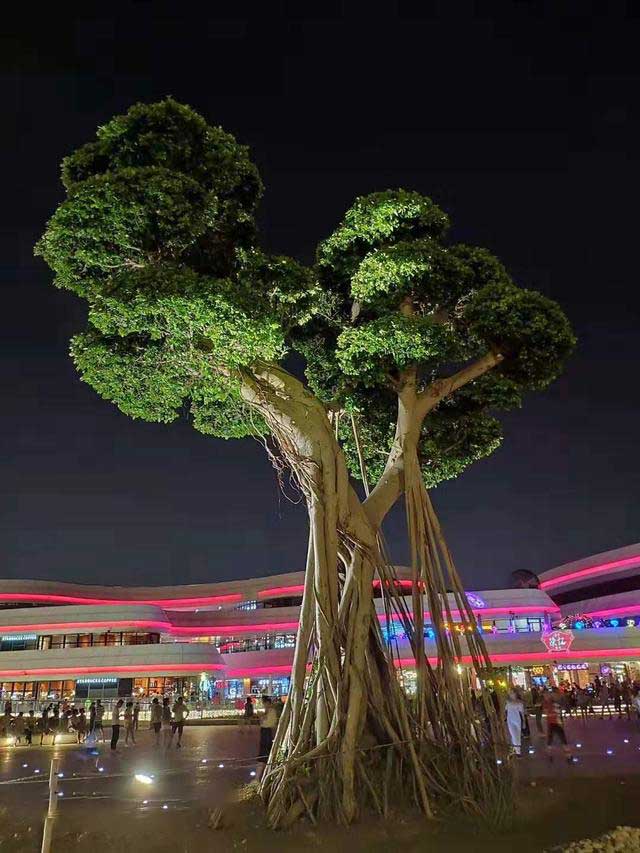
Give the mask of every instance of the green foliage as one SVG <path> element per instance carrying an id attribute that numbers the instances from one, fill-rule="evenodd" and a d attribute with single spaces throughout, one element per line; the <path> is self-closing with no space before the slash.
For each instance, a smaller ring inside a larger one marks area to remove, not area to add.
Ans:
<path id="1" fill-rule="evenodd" d="M 329 311 L 317 314 L 299 333 L 294 345 L 306 357 L 308 382 L 317 394 L 336 405 L 357 410 L 366 462 L 378 476 L 392 441 L 396 410 L 395 388 L 405 368 L 416 368 L 420 388 L 492 350 L 505 356 L 501 366 L 467 386 L 428 416 L 420 447 L 423 468 L 428 485 L 456 476 L 469 464 L 494 452 L 501 440 L 500 426 L 488 412 L 520 406 L 524 392 L 543 389 L 558 375 L 576 343 L 567 320 L 557 304 L 539 294 L 520 289 L 511 280 L 502 263 L 486 249 L 444 242 L 449 219 L 429 198 L 401 190 L 374 194 L 356 200 L 332 235 L 317 248 L 317 272 Z M 345 434 L 344 439 L 352 473 L 358 477 L 357 457 Z"/>
<path id="2" fill-rule="evenodd" d="M 62 177 L 68 196 L 52 217 L 36 249 L 55 272 L 56 284 L 80 295 L 88 302 L 89 329 L 72 340 L 72 356 L 84 380 L 131 417 L 168 422 L 189 410 L 195 427 L 204 433 L 227 438 L 266 434 L 267 426 L 250 411 L 240 395 L 240 376 L 258 363 L 277 363 L 292 349 L 304 356 L 309 387 L 343 414 L 339 430 L 352 473 L 360 475 L 348 414 L 357 416 L 366 461 L 373 480 L 381 473 L 395 432 L 398 382 L 407 368 L 415 371 L 420 387 L 493 349 L 505 357 L 500 367 L 463 388 L 429 415 L 418 448 L 428 485 L 458 475 L 467 465 L 492 453 L 501 441 L 500 425 L 490 413 L 520 405 L 524 392 L 542 389 L 559 373 L 575 342 L 567 320 L 558 305 L 536 293 L 517 288 L 498 259 L 485 249 L 445 242 L 449 219 L 430 198 L 402 189 L 359 197 L 335 230 L 318 248 L 313 271 L 288 258 L 268 254 L 257 246 L 254 216 L 263 186 L 246 148 L 222 129 L 211 126 L 193 110 L 168 98 L 158 104 L 138 105 L 99 128 L 96 139 L 63 160 Z"/>
<path id="3" fill-rule="evenodd" d="M 150 268 L 159 269 L 164 261 L 176 262 L 182 260 L 206 232 L 216 226 L 218 203 L 215 195 L 204 191 L 197 183 L 185 175 L 160 169 L 128 169 L 91 178 L 73 189 L 68 199 L 59 206 L 38 246 L 38 251 L 56 273 L 56 284 L 84 296 L 91 296 L 121 272 Z"/>
<path id="4" fill-rule="evenodd" d="M 56 273 L 56 283 L 84 297 L 88 301 L 89 330 L 72 341 L 72 355 L 83 379 L 132 418 L 169 422 L 190 407 L 196 429 L 219 436 L 234 437 L 266 431 L 240 399 L 238 375 L 257 361 L 278 362 L 286 352 L 285 333 L 290 325 L 303 326 L 314 313 L 320 291 L 310 271 L 290 259 L 268 256 L 255 247 L 254 211 L 261 192 L 260 180 L 245 148 L 220 129 L 211 127 L 190 109 L 168 99 L 158 104 L 138 105 L 98 130 L 97 141 L 84 146 L 63 162 L 63 180 L 69 195 L 52 217 L 37 249 Z"/>
<path id="5" fill-rule="evenodd" d="M 523 390 L 542 390 L 559 375 L 575 345 L 576 341 L 567 318 L 556 303 L 536 292 L 521 289 L 509 284 L 486 286 L 473 295 L 464 312 L 464 320 L 475 337 L 504 354 L 505 361 L 501 369 L 503 375 L 521 386 Z"/>
<path id="6" fill-rule="evenodd" d="M 389 314 L 361 324 L 346 328 L 339 336 L 336 349 L 336 360 L 345 377 L 353 377 L 363 385 L 382 384 L 390 373 L 400 371 L 416 363 L 445 362 L 455 355 L 455 342 L 448 326 L 434 322 L 428 317 Z"/>
<path id="7" fill-rule="evenodd" d="M 500 446 L 502 439 L 502 429 L 499 421 L 480 408 L 468 411 L 465 406 L 459 406 L 455 400 L 448 404 L 444 403 L 425 421 L 419 445 L 419 458 L 427 487 L 433 487 L 443 481 L 457 477 L 471 464 L 488 456 Z"/>
<path id="8" fill-rule="evenodd" d="M 317 255 L 318 268 L 321 279 L 338 280 L 355 272 L 359 263 L 372 248 L 392 242 L 397 242 L 407 238 L 442 237 L 449 225 L 448 216 L 429 199 L 415 192 L 399 190 L 376 193 L 359 198 L 347 212 L 342 222 L 330 237 L 319 245 Z"/>

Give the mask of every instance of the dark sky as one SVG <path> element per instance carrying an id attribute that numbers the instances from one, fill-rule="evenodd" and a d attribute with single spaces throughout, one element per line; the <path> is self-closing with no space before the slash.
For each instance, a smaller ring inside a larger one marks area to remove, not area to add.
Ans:
<path id="1" fill-rule="evenodd" d="M 112 12 L 52 17 L 29 16 L 10 30 L 0 50 L 3 120 L 1 264 L 0 576 L 149 584 L 207 581 L 289 571 L 302 567 L 306 535 L 305 511 L 282 497 L 262 448 L 252 441 L 226 442 L 201 436 L 185 422 L 167 426 L 130 421 L 80 382 L 67 355 L 68 339 L 85 321 L 81 301 L 52 287 L 50 270 L 31 254 L 33 244 L 63 195 L 59 180 L 60 158 L 93 137 L 96 127 L 134 103 L 174 95 L 250 145 L 267 187 L 261 215 L 266 246 L 310 262 L 317 241 L 330 233 L 356 195 L 401 186 L 430 195 L 454 218 L 453 237 L 488 247 L 502 257 L 520 284 L 537 288 L 560 302 L 574 324 L 580 343 L 565 375 L 546 392 L 527 399 L 524 409 L 506 417 L 503 449 L 433 494 L 454 554 L 469 588 L 500 587 L 518 567 L 538 570 L 640 539 L 639 285 L 640 16 L 624 4 L 552 3 L 335 4 L 325 0 L 314 17 L 311 5 L 270 2 L 243 17 L 243 4 L 228 4 L 234 15 L 215 17 L 215 7 L 173 3 L 95 4 Z M 386 530 L 396 558 L 404 558 L 400 514 Z"/>

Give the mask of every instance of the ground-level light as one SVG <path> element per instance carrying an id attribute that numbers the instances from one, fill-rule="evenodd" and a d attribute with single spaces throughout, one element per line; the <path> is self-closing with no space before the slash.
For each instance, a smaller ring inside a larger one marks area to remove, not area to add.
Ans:
<path id="1" fill-rule="evenodd" d="M 135 776 L 136 781 L 146 785 L 149 785 L 153 783 L 153 776 L 147 774 L 141 773 L 136 773 Z"/>

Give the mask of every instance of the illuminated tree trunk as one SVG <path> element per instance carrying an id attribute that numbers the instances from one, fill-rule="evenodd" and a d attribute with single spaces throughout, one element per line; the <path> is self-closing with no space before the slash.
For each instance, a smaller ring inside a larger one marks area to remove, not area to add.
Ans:
<path id="1" fill-rule="evenodd" d="M 440 535 L 420 476 L 414 444 L 404 474 L 414 571 L 413 608 L 409 612 L 398 589 L 393 569 L 384 554 L 379 525 L 374 525 L 349 481 L 345 459 L 322 404 L 289 374 L 271 369 L 244 379 L 244 398 L 265 418 L 284 462 L 295 476 L 308 504 L 310 530 L 304 592 L 290 691 L 261 784 L 270 826 L 286 826 L 303 814 L 350 823 L 365 805 L 385 813 L 391 793 L 414 799 L 428 817 L 434 813 L 434 801 L 450 804 L 454 801 L 468 812 L 502 811 L 494 801 L 506 789 L 495 761 L 503 743 L 492 707 L 486 706 L 483 732 L 477 726 L 468 691 L 464 691 L 454 665 L 463 653 L 457 636 L 445 639 L 441 611 L 446 591 L 443 571 L 436 572 L 434 540 Z M 416 700 L 410 703 L 397 678 L 392 644 L 385 643 L 373 598 L 374 577 L 382 584 L 388 618 L 399 620 L 411 642 L 420 686 Z M 432 668 L 424 653 L 423 614 L 425 594 L 438 639 L 439 666 Z M 415 430 L 403 427 L 414 424 L 411 393 L 403 397 L 407 415 L 398 419 L 404 453 L 412 443 Z M 457 581 L 460 610 L 466 620 L 474 620 Z M 461 778 L 454 779 L 450 771 L 453 766 Z"/>

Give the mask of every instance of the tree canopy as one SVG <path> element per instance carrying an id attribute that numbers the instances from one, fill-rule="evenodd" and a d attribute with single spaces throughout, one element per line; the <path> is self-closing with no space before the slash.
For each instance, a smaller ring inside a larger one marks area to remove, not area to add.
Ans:
<path id="1" fill-rule="evenodd" d="M 267 430 L 263 422 L 249 411 L 239 392 L 240 375 L 260 364 L 278 364 L 293 350 L 305 357 L 308 387 L 332 410 L 358 415 L 363 453 L 372 477 L 382 472 L 395 432 L 398 382 L 410 370 L 421 388 L 491 350 L 504 356 L 499 366 L 444 399 L 423 422 L 419 448 L 420 461 L 428 486 L 458 475 L 472 462 L 490 454 L 501 442 L 501 428 L 495 412 L 519 405 L 525 392 L 543 389 L 559 374 L 575 343 L 569 323 L 557 304 L 540 294 L 517 287 L 497 258 L 484 249 L 447 242 L 448 217 L 430 198 L 403 189 L 359 197 L 332 234 L 319 245 L 313 268 L 266 252 L 258 244 L 255 213 L 263 186 L 246 148 L 221 129 L 210 126 L 191 109 L 168 98 L 160 103 L 136 106 L 99 129 L 96 139 L 65 159 L 61 170 L 67 197 L 54 214 L 37 249 L 54 271 L 56 284 L 88 300 L 89 328 L 72 340 L 72 354 L 82 378 L 129 416 L 168 423 L 189 408 L 196 429 L 230 439 Z M 341 419 L 340 434 L 353 476 L 360 474 L 349 418 Z"/>

